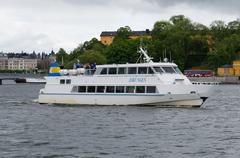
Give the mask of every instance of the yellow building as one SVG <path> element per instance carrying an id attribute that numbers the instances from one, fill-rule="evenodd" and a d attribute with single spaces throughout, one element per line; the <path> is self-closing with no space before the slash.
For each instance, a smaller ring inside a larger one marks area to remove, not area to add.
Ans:
<path id="1" fill-rule="evenodd" d="M 232 66 L 233 65 L 225 65 L 223 66 L 218 68 L 217 71 L 218 76 L 233 76 L 234 74 L 234 70 Z"/>
<path id="2" fill-rule="evenodd" d="M 235 60 L 234 62 L 233 60 L 233 64 L 234 74 L 236 76 L 240 76 L 240 60 Z"/>
<path id="3" fill-rule="evenodd" d="M 117 33 L 116 31 L 105 31 L 103 32 L 102 32 L 100 36 L 101 40 L 101 43 L 105 45 L 110 45 L 113 41 L 113 40 Z M 142 37 L 151 38 L 151 31 L 148 29 L 144 30 L 146 31 L 132 31 L 132 33 L 129 38 L 133 39 L 137 39 Z"/>
<path id="4" fill-rule="evenodd" d="M 218 70 L 217 74 L 220 76 L 240 76 L 240 60 L 235 60 L 234 62 L 233 60 L 233 65 L 225 65 L 221 67 L 218 68 Z"/>

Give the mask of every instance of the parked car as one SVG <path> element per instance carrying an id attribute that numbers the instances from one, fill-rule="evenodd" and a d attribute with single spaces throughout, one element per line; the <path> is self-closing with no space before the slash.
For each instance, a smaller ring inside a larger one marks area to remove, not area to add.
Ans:
<path id="1" fill-rule="evenodd" d="M 184 70 L 184 75 L 188 77 L 212 77 L 213 75 L 213 71 L 211 70 Z"/>

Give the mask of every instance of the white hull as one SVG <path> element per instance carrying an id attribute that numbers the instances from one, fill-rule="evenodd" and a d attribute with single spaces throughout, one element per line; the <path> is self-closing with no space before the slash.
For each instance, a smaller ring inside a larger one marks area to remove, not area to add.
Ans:
<path id="1" fill-rule="evenodd" d="M 60 104 L 81 105 L 136 105 L 153 106 L 174 107 L 199 107 L 203 104 L 204 100 L 200 98 L 197 94 L 185 95 L 181 94 L 177 95 L 140 95 L 132 96 L 134 95 L 110 95 L 112 94 L 106 95 L 95 95 L 87 94 L 89 95 L 69 94 L 50 94 L 52 95 L 46 94 L 40 94 L 38 102 L 44 104 L 46 103 L 51 104 Z"/>

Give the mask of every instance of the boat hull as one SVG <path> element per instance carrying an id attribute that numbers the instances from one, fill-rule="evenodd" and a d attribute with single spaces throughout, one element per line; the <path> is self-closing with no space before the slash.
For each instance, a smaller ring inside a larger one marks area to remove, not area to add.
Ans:
<path id="1" fill-rule="evenodd" d="M 139 105 L 150 106 L 171 107 L 199 107 L 203 104 L 206 99 L 206 98 L 202 99 L 199 95 L 195 94 L 190 94 L 160 95 L 162 94 L 156 95 L 126 95 L 122 94 L 114 95 L 108 94 L 107 96 L 106 94 L 102 95 L 90 94 L 86 95 L 72 94 L 41 94 L 40 93 L 38 102 L 41 104 L 50 104 L 83 105 L 111 105 L 109 106 L 118 105 Z"/>

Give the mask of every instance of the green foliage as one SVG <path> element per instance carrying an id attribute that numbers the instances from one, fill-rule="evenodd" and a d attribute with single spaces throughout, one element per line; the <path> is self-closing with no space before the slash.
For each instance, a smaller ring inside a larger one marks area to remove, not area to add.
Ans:
<path id="1" fill-rule="evenodd" d="M 169 22 L 165 21 L 160 21 L 155 23 L 152 33 L 153 40 L 153 44 L 152 49 L 154 58 L 157 59 L 163 58 L 163 52 L 165 52 L 170 55 L 171 54 L 173 60 L 178 64 L 181 69 L 184 69 L 186 65 L 187 61 L 186 60 L 190 50 L 194 50 L 191 47 L 191 42 L 193 43 L 191 37 L 193 33 L 193 27 L 194 27 L 189 19 L 186 18 L 182 15 L 178 15 L 180 16 L 175 16 L 171 17 Z"/>
<path id="2" fill-rule="evenodd" d="M 148 50 L 150 56 L 154 57 L 154 61 L 163 60 L 163 54 L 165 51 L 169 59 L 171 53 L 171 58 L 182 70 L 197 67 L 209 69 L 215 69 L 220 66 L 226 64 L 231 64 L 233 60 L 239 58 L 240 46 L 240 21 L 238 20 L 230 22 L 226 24 L 222 21 L 215 21 L 208 27 L 199 23 L 194 23 L 189 19 L 183 15 L 172 16 L 168 21 L 158 21 L 155 23 L 151 32 L 152 39 L 145 38 L 141 39 L 130 39 L 132 32 L 131 28 L 127 26 L 119 28 L 112 44 L 108 46 L 103 45 L 98 39 L 94 38 L 81 44 L 68 55 L 65 50 L 61 48 L 56 55 L 58 61 L 61 63 L 62 56 L 64 59 L 65 68 L 72 68 L 72 65 L 77 62 L 77 58 L 82 64 L 95 62 L 98 64 L 113 63 L 117 64 L 124 63 L 135 63 L 140 55 L 136 53 L 141 40 L 142 40 Z"/>
<path id="3" fill-rule="evenodd" d="M 129 40 L 119 40 L 115 41 L 111 44 L 107 50 L 106 55 L 107 55 L 108 63 L 122 64 L 129 63 L 134 63 L 136 62 L 138 57 L 137 50 L 139 44 L 136 40 L 132 40 L 128 39 Z"/>
<path id="4" fill-rule="evenodd" d="M 76 48 L 70 53 L 69 57 L 68 62 L 65 66 L 67 68 L 72 68 L 73 64 L 77 62 L 77 59 L 79 59 L 83 58 L 84 60 L 84 61 L 88 62 L 90 61 L 85 59 L 89 57 L 87 56 L 90 56 L 94 53 L 88 53 L 91 52 L 96 52 L 93 54 L 97 54 L 96 58 L 97 56 L 100 59 L 95 61 L 101 63 L 106 63 L 106 60 L 104 54 L 106 50 L 106 46 L 101 43 L 98 39 L 94 38 L 89 41 L 84 42 L 84 44 L 79 44 L 77 48 Z M 95 60 L 95 57 L 94 58 Z"/>
<path id="5" fill-rule="evenodd" d="M 216 49 L 213 53 L 208 55 L 208 62 L 210 67 L 215 68 L 225 64 L 232 64 L 232 61 L 238 58 L 238 53 L 240 50 L 240 36 L 236 34 L 234 34 L 229 37 L 227 37 L 222 40 L 216 44 Z"/>
<path id="6" fill-rule="evenodd" d="M 166 21 L 159 21 L 155 23 L 154 26 L 154 27 L 152 31 L 152 38 L 155 39 L 162 40 L 166 38 L 167 38 L 167 37 L 170 32 L 172 28 L 172 24 L 170 22 Z"/>
<path id="7" fill-rule="evenodd" d="M 84 43 L 81 47 L 81 48 L 83 51 L 90 50 L 98 51 L 102 52 L 103 51 L 105 47 L 98 39 L 94 38 L 89 41 L 84 42 Z"/>
<path id="8" fill-rule="evenodd" d="M 85 64 L 83 63 L 90 63 L 88 64 L 94 63 L 102 65 L 100 64 L 106 64 L 107 61 L 105 56 L 99 52 L 91 50 L 87 50 L 89 51 L 85 51 L 81 56 L 80 54 L 79 58 L 81 62 L 81 63 Z"/>
<path id="9" fill-rule="evenodd" d="M 68 60 L 69 56 L 66 51 L 62 48 L 60 48 L 56 55 L 56 59 L 58 63 L 61 63 L 61 65 L 65 65 L 63 64 L 66 63 Z"/>
<path id="10" fill-rule="evenodd" d="M 132 31 L 130 27 L 128 26 L 124 26 L 126 27 L 120 27 L 117 31 L 117 33 L 114 39 L 114 41 L 123 40 L 129 39 L 130 34 L 131 36 Z"/>

